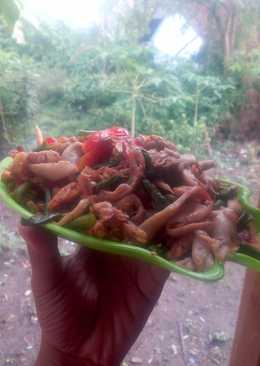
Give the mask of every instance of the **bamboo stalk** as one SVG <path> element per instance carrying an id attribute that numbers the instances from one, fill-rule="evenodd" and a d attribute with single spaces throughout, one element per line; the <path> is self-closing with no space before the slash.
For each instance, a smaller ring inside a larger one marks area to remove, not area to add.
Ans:
<path id="1" fill-rule="evenodd" d="M 132 110 L 131 127 L 131 133 L 132 137 L 135 137 L 136 131 L 136 99 L 135 95 L 133 95 L 132 102 Z"/>

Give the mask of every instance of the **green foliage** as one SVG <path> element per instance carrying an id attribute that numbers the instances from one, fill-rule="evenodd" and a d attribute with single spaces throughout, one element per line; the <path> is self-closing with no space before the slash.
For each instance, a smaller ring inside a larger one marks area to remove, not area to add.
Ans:
<path id="1" fill-rule="evenodd" d="M 250 52 L 241 50 L 241 51 L 235 54 L 229 67 L 229 71 L 236 80 L 241 83 L 242 82 L 244 78 L 249 77 L 253 79 L 259 79 L 260 75 L 260 47 L 256 48 L 255 48 L 251 51 Z"/>
<path id="2" fill-rule="evenodd" d="M 10 32 L 13 28 L 20 15 L 20 1 L 16 0 L 0 0 L 0 16 L 7 26 Z"/>
<path id="3" fill-rule="evenodd" d="M 28 55 L 38 62 L 49 67 L 57 66 L 66 67 L 74 51 L 76 50 L 75 44 L 76 42 L 78 47 L 80 41 L 77 37 L 77 32 L 74 33 L 73 31 L 62 23 L 58 23 L 54 25 L 50 25 L 42 22 L 37 28 L 26 20 L 23 20 L 23 31 L 26 43 L 20 46 L 19 49 L 20 54 L 24 54 Z"/>
<path id="4" fill-rule="evenodd" d="M 182 146 L 191 146 L 195 138 L 203 140 L 202 126 L 214 126 L 221 118 L 235 103 L 235 89 L 231 80 L 225 81 L 218 77 L 203 75 L 194 62 L 183 60 L 174 65 L 172 63 L 167 65 L 155 62 L 155 53 L 150 49 L 122 44 L 109 44 L 89 49 L 83 53 L 71 67 L 71 75 L 65 88 L 65 97 L 68 103 L 74 111 L 80 114 L 85 113 L 88 118 L 88 128 L 92 129 L 96 126 L 105 127 L 116 122 L 130 128 L 134 120 L 137 132 L 142 133 L 156 133 L 173 138 Z"/>
<path id="5" fill-rule="evenodd" d="M 24 25 L 25 45 L 17 45 L 5 34 L 0 35 L 0 44 L 3 48 L 0 52 L 0 100 L 4 109 L 4 122 L 0 117 L 0 123 L 4 123 L 10 139 L 19 136 L 21 140 L 28 132 L 24 126 L 32 127 L 35 123 L 40 124 L 46 134 L 73 134 L 80 129 L 99 129 L 116 123 L 140 133 L 155 133 L 171 139 L 184 149 L 203 147 L 205 134 L 213 134 L 216 127 L 226 114 L 236 109 L 238 97 L 236 77 L 207 74 L 192 60 L 171 60 L 166 63 L 159 61 L 155 50 L 147 46 L 143 47 L 129 40 L 114 41 L 101 34 L 97 28 L 87 32 L 76 32 L 61 24 L 54 26 L 42 24 L 38 30 L 25 21 Z"/>
<path id="6" fill-rule="evenodd" d="M 25 57 L 21 58 L 15 53 L 6 51 L 0 49 L 0 102 L 2 110 L 1 119 L 1 123 L 3 124 L 6 139 L 13 141 L 18 136 L 24 138 L 26 134 L 27 121 L 32 121 L 36 112 L 38 104 L 37 94 L 37 75 L 33 64 L 31 60 Z"/>

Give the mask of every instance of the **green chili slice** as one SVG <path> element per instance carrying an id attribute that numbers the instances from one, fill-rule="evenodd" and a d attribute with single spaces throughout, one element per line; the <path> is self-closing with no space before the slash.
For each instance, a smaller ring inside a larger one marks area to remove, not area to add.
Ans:
<path id="1" fill-rule="evenodd" d="M 99 182 L 96 186 L 95 190 L 98 192 L 101 190 L 114 190 L 119 184 L 123 183 L 124 180 L 123 177 L 119 176 L 114 176 L 106 180 Z"/>
<path id="2" fill-rule="evenodd" d="M 154 208 L 160 210 L 164 208 L 173 202 L 163 195 L 160 191 L 152 182 L 147 179 L 143 179 L 142 182 L 146 191 L 148 192 L 152 199 L 154 206 Z"/>
<path id="3" fill-rule="evenodd" d="M 31 187 L 31 183 L 27 182 L 20 185 L 16 188 L 12 194 L 14 199 L 18 202 L 21 203 L 23 203 L 25 199 L 26 194 L 27 194 Z"/>
<path id="4" fill-rule="evenodd" d="M 74 229 L 78 231 L 83 231 L 85 232 L 95 225 L 96 221 L 96 218 L 94 214 L 90 213 L 85 215 L 84 215 L 74 220 L 68 224 L 66 226 L 72 229 Z"/>

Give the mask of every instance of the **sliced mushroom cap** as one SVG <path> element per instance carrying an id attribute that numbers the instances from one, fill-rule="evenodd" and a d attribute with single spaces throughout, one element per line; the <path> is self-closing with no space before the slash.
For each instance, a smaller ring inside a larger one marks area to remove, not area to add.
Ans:
<path id="1" fill-rule="evenodd" d="M 80 142 L 76 142 L 71 144 L 63 151 L 62 155 L 62 159 L 70 162 L 74 164 L 77 163 L 77 162 L 83 154 L 82 144 Z"/>
<path id="2" fill-rule="evenodd" d="M 240 215 L 233 210 L 229 208 L 223 208 L 214 212 L 214 218 L 213 222 L 214 224 L 214 228 L 212 232 L 212 237 L 220 242 L 220 246 L 216 254 L 215 253 L 216 257 L 222 261 L 226 259 L 227 255 L 233 252 L 239 247 L 237 231 L 236 226 Z"/>
<path id="3" fill-rule="evenodd" d="M 197 163 L 197 161 L 194 155 L 190 154 L 184 154 L 182 155 L 181 155 L 179 163 L 179 167 L 182 169 L 180 170 L 188 168 L 193 164 Z"/>
<path id="4" fill-rule="evenodd" d="M 52 163 L 30 164 L 29 167 L 30 171 L 37 176 L 53 182 L 61 180 L 69 177 L 72 175 L 77 173 L 78 171 L 77 166 L 67 161 L 58 161 L 60 162 Z"/>
<path id="5" fill-rule="evenodd" d="M 79 201 L 79 202 L 73 210 L 65 214 L 64 216 L 59 222 L 60 225 L 65 225 L 82 216 L 87 209 L 89 205 L 89 200 L 87 199 L 83 199 Z"/>
<path id="6" fill-rule="evenodd" d="M 195 266 L 196 270 L 202 272 L 207 269 L 213 266 L 214 263 L 214 259 L 211 250 L 207 246 L 204 241 L 201 237 L 201 233 L 204 235 L 208 235 L 202 231 L 198 231 L 195 235 L 192 248 L 192 259 Z"/>
<path id="7" fill-rule="evenodd" d="M 213 168 L 216 167 L 216 163 L 212 160 L 203 160 L 205 161 L 200 161 L 199 164 L 200 169 L 203 171 L 205 171 Z"/>
<path id="8" fill-rule="evenodd" d="M 45 150 L 38 152 L 34 152 L 28 153 L 28 157 L 27 158 L 28 164 L 35 164 L 48 163 L 52 163 L 57 162 L 61 160 L 60 156 L 56 151 L 50 150 Z"/>
<path id="9" fill-rule="evenodd" d="M 140 228 L 147 233 L 148 239 L 152 239 L 159 230 L 161 230 L 164 225 L 166 225 L 169 220 L 176 215 L 177 215 L 183 206 L 191 197 L 200 193 L 201 189 L 200 187 L 194 187 L 189 189 L 174 202 L 162 210 L 156 213 L 147 219 L 141 224 Z"/>

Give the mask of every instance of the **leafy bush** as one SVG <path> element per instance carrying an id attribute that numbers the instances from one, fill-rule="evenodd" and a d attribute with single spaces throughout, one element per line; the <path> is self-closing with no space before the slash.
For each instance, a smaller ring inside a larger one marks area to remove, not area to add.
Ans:
<path id="1" fill-rule="evenodd" d="M 193 146 L 192 141 L 198 140 L 203 141 L 204 137 L 203 128 L 206 129 L 206 124 L 212 131 L 215 124 L 219 122 L 225 113 L 235 105 L 236 101 L 234 84 L 231 79 L 224 80 L 218 77 L 203 75 L 193 61 L 183 61 L 179 63 L 166 65 L 155 62 L 155 56 L 151 49 L 122 45 L 109 44 L 105 47 L 101 46 L 92 47 L 81 54 L 70 67 L 70 76 L 65 88 L 65 99 L 72 109 L 80 115 L 86 114 L 88 122 L 87 128 L 101 128 L 116 122 L 129 128 L 134 122 L 137 132 L 144 133 L 156 133 L 173 138 L 182 147 Z"/>
<path id="2" fill-rule="evenodd" d="M 233 78 L 236 82 L 239 90 L 243 89 L 248 86 L 248 83 L 252 82 L 254 87 L 258 90 L 260 89 L 260 47 L 254 49 L 250 52 L 242 51 L 236 53 L 233 58 L 229 66 L 229 72 Z"/>
<path id="3" fill-rule="evenodd" d="M 116 123 L 129 128 L 135 128 L 136 133 L 156 133 L 173 139 L 182 149 L 202 145 L 205 133 L 213 134 L 216 126 L 227 112 L 234 110 L 237 104 L 237 78 L 231 74 L 232 78 L 205 74 L 194 61 L 178 59 L 167 63 L 159 62 L 155 51 L 150 47 L 145 47 L 127 42 L 108 41 L 98 34 L 74 32 L 60 24 L 55 28 L 44 25 L 39 31 L 25 23 L 26 44 L 14 46 L 13 42 L 2 42 L 4 46 L 0 54 L 0 97 L 4 108 L 9 133 L 13 132 L 12 137 L 20 130 L 24 131 L 24 123 L 31 127 L 36 121 L 50 134 L 69 134 L 81 129 L 99 129 Z"/>
<path id="4" fill-rule="evenodd" d="M 67 80 L 67 76 L 66 71 L 60 68 L 54 68 L 50 69 L 44 65 L 43 66 L 39 65 L 39 70 L 40 68 L 37 88 L 38 92 L 38 96 L 39 100 L 42 105 L 54 104 L 58 104 L 64 101 L 64 97 L 65 85 Z"/>
<path id="5" fill-rule="evenodd" d="M 33 120 L 38 108 L 37 85 L 37 80 L 38 76 L 33 63 L 29 58 L 20 58 L 16 53 L 0 50 L 0 101 L 3 111 L 1 121 L 8 138 L 13 141 L 18 135 L 23 136 L 25 135 L 27 122 Z"/>

